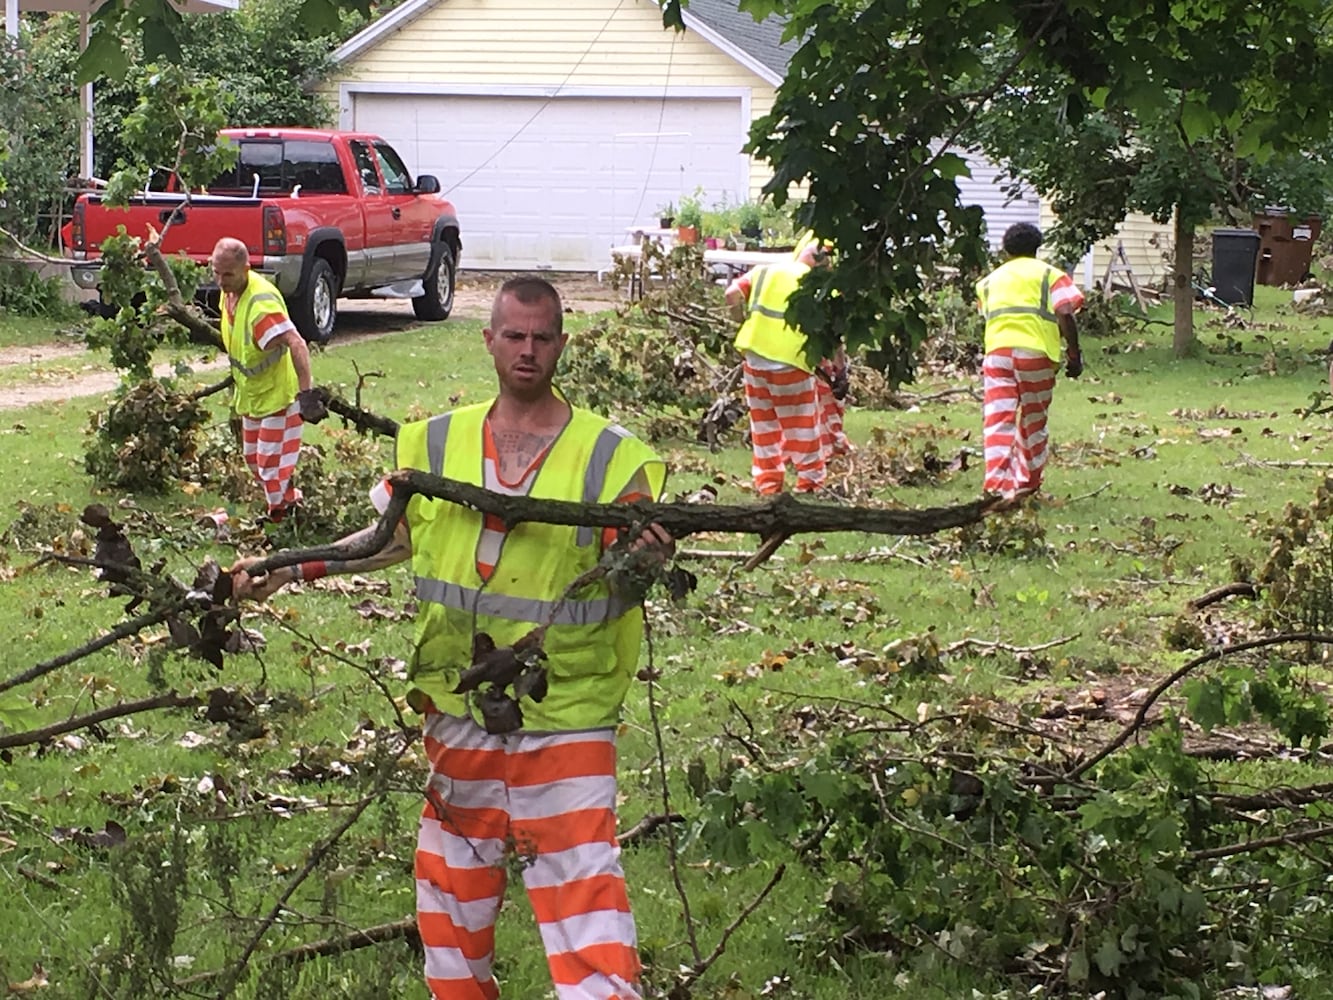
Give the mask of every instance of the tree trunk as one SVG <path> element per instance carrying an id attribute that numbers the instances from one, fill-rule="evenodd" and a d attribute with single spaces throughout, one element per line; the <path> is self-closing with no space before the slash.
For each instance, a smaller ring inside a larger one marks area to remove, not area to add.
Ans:
<path id="1" fill-rule="evenodd" d="M 1186 224 L 1178 208 L 1174 216 L 1173 302 L 1174 306 L 1173 349 L 1175 357 L 1185 357 L 1191 353 L 1194 343 L 1193 312 L 1194 296 L 1192 284 L 1193 270 L 1193 248 L 1194 226 Z"/>

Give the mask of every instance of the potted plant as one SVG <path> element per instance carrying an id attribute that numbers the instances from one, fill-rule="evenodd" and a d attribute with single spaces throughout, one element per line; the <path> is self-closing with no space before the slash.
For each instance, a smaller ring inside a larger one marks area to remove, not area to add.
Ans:
<path id="1" fill-rule="evenodd" d="M 659 209 L 659 226 L 663 229 L 670 229 L 674 226 L 676 210 L 674 203 L 669 202 Z"/>
<path id="2" fill-rule="evenodd" d="M 756 239 L 760 237 L 762 232 L 761 213 L 760 205 L 756 202 L 745 202 L 737 207 L 737 219 L 740 233 L 747 238 Z"/>
<path id="3" fill-rule="evenodd" d="M 676 217 L 677 233 L 677 241 L 683 244 L 693 244 L 698 242 L 700 228 L 702 221 L 702 206 L 700 200 L 697 196 L 686 196 L 681 199 L 679 206 L 679 211 Z"/>

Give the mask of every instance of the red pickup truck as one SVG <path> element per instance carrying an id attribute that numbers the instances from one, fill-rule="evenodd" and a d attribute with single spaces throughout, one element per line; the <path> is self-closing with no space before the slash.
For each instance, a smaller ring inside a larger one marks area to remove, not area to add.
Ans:
<path id="1" fill-rule="evenodd" d="M 149 226 L 166 233 L 162 249 L 207 265 L 216 240 L 227 235 L 243 240 L 250 250 L 250 267 L 272 278 L 285 297 L 294 323 L 308 340 L 325 341 L 333 334 L 339 297 L 411 297 L 416 315 L 423 320 L 445 320 L 451 311 L 461 242 L 456 212 L 433 175 L 419 175 L 414 182 L 398 154 L 383 139 L 364 133 L 292 128 L 241 129 L 225 129 L 221 135 L 240 146 L 236 166 L 187 200 L 179 191 L 146 191 L 125 207 L 109 207 L 95 193 L 79 196 L 67 236 L 74 255 L 73 278 L 80 287 L 97 289 L 100 242 L 123 227 L 130 235 L 147 237 Z"/>

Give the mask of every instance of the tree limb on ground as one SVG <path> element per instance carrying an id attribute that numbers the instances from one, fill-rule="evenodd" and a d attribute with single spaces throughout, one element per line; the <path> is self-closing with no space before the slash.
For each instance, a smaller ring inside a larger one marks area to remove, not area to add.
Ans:
<path id="1" fill-rule="evenodd" d="M 174 274 L 160 250 L 161 235 L 150 228 L 150 238 L 143 244 L 141 252 L 162 281 L 169 300 L 164 308 L 168 316 L 224 353 L 226 349 L 219 330 L 201 316 L 198 311 L 184 300 Z"/>
<path id="2" fill-rule="evenodd" d="M 179 601 L 162 607 L 124 623 L 84 645 L 45 662 L 38 664 L 19 674 L 0 682 L 0 693 L 29 682 L 92 653 L 136 634 L 146 628 L 164 621 L 185 608 L 187 602 Z"/>
<path id="3" fill-rule="evenodd" d="M 201 697 L 192 694 L 182 695 L 170 691 L 162 694 L 131 702 L 122 702 L 79 716 L 69 718 L 42 728 L 15 733 L 0 734 L 0 750 L 44 742 L 69 732 L 85 728 L 113 719 L 162 708 L 192 707 L 204 703 Z"/>
<path id="4" fill-rule="evenodd" d="M 401 920 L 352 931 L 347 934 L 305 944 L 268 956 L 265 964 L 296 965 L 319 957 L 331 957 L 389 941 L 402 940 L 416 948 L 420 948 L 420 938 L 415 917 L 408 917 Z M 219 969 L 200 973 L 175 982 L 176 988 L 184 990 L 216 980 L 226 973 L 228 969 Z"/>
<path id="5" fill-rule="evenodd" d="M 1074 767 L 1066 776 L 1070 780 L 1080 777 L 1126 743 L 1132 735 L 1141 728 L 1152 705 L 1171 687 L 1197 667 L 1237 652 L 1291 642 L 1333 644 L 1333 634 L 1308 633 L 1286 633 L 1238 643 L 1213 650 L 1191 660 L 1168 676 L 1151 690 L 1140 705 L 1133 720 L 1127 724 L 1120 734 L 1100 750 Z"/>
<path id="6" fill-rule="evenodd" d="M 961 505 L 907 510 L 824 505 L 798 501 L 789 494 L 781 494 L 765 503 L 741 506 L 646 502 L 594 504 L 505 495 L 415 470 L 399 470 L 386 477 L 393 494 L 373 533 L 360 543 L 331 545 L 275 553 L 249 568 L 253 576 L 310 560 L 347 561 L 366 558 L 379 552 L 389 542 L 413 495 L 445 500 L 501 518 L 507 531 L 522 522 L 635 529 L 657 522 L 677 539 L 701 532 L 755 533 L 766 539 L 797 534 L 846 531 L 898 535 L 924 535 L 977 523 L 1000 503 L 995 496 Z"/>
<path id="7" fill-rule="evenodd" d="M 32 260 L 37 260 L 44 263 L 66 266 L 71 266 L 73 261 L 63 257 L 54 257 L 28 246 L 15 234 L 0 226 L 0 234 L 12 243 L 21 253 L 23 257 L 13 258 L 4 255 L 6 259 L 14 259 L 23 261 Z"/>
<path id="8" fill-rule="evenodd" d="M 1258 588 L 1252 583 L 1241 581 L 1237 581 L 1217 587 L 1189 601 L 1187 607 L 1192 610 L 1196 611 L 1232 596 L 1243 596 L 1253 599 L 1257 599 L 1259 595 Z"/>

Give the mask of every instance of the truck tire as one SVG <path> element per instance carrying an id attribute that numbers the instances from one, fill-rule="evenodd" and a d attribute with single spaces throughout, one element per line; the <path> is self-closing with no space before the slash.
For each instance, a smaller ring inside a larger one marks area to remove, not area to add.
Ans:
<path id="1" fill-rule="evenodd" d="M 425 293 L 412 299 L 413 308 L 416 318 L 427 321 L 441 321 L 447 319 L 452 309 L 455 287 L 455 259 L 452 247 L 445 243 L 440 243 L 432 256 L 430 265 L 423 281 Z"/>
<path id="2" fill-rule="evenodd" d="M 308 342 L 325 343 L 332 337 L 337 317 L 337 301 L 340 288 L 338 278 L 330 264 L 324 258 L 316 258 L 313 262 L 309 276 L 302 292 L 295 296 L 290 308 L 291 319 L 299 332 Z"/>

